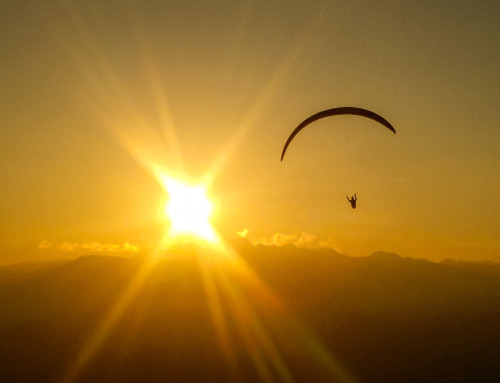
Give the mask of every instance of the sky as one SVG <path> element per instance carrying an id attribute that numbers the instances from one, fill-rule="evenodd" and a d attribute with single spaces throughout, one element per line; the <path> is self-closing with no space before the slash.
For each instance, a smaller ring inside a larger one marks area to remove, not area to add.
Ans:
<path id="1" fill-rule="evenodd" d="M 495 1 L 286 1 L 135 1 L 127 0 L 24 2 L 6 0 L 0 4 L 0 191 L 0 264 L 73 255 L 79 252 L 130 253 L 154 247 L 168 224 L 163 212 L 168 196 L 157 176 L 160 171 L 193 184 L 204 182 L 215 207 L 211 222 L 221 236 L 244 236 L 253 243 L 329 247 L 350 256 L 365 256 L 380 250 L 438 261 L 447 258 L 500 261 L 500 125 L 500 42 L 500 4 Z M 358 106 L 380 113 L 396 128 L 396 136 L 367 118 L 338 116 L 316 122 L 295 137 L 282 163 L 279 156 L 290 131 L 311 114 L 336 106 Z M 353 211 L 344 196 L 357 193 L 358 207 Z"/>

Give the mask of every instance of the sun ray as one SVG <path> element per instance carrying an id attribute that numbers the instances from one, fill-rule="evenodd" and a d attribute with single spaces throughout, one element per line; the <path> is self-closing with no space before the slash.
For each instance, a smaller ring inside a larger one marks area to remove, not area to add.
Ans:
<path id="1" fill-rule="evenodd" d="M 206 291 L 212 298 L 208 300 L 210 310 L 220 323 L 214 325 L 220 344 L 227 346 L 228 358 L 233 364 L 231 368 L 236 369 L 235 357 L 230 353 L 235 351 L 231 344 L 243 344 L 254 365 L 261 381 L 274 381 L 274 377 L 279 377 L 280 381 L 294 381 L 292 373 L 288 366 L 284 351 L 297 355 L 302 360 L 308 360 L 312 370 L 316 369 L 333 381 L 346 382 L 357 382 L 354 377 L 306 326 L 295 317 L 277 295 L 258 276 L 235 250 L 222 239 L 217 242 L 216 246 L 205 250 L 209 253 L 202 255 L 207 259 L 200 263 L 200 267 L 210 268 L 210 292 Z M 223 318 L 222 302 L 226 302 L 227 309 L 236 320 L 240 338 L 230 341 L 226 322 Z"/>
<path id="2" fill-rule="evenodd" d="M 75 10 L 71 9 L 74 25 L 85 49 L 83 53 L 72 50 L 77 65 L 88 78 L 97 95 L 96 114 L 137 162 L 163 185 L 170 199 L 180 200 L 166 209 L 172 222 L 168 231 L 106 314 L 68 369 L 63 382 L 75 382 L 111 333 L 128 308 L 133 304 L 146 280 L 170 247 L 177 244 L 179 233 L 195 232 L 197 246 L 202 246 L 203 254 L 198 254 L 200 270 L 214 329 L 227 366 L 235 374 L 239 373 L 237 346 L 243 345 L 261 381 L 272 381 L 276 378 L 285 382 L 294 381 L 292 371 L 287 362 L 287 355 L 291 349 L 327 371 L 331 378 L 342 381 L 354 381 L 350 375 L 307 327 L 297 320 L 278 297 L 258 276 L 235 250 L 221 239 L 209 222 L 210 208 L 206 203 L 191 207 L 192 202 L 184 203 L 183 197 L 188 194 L 203 194 L 223 169 L 286 78 L 314 30 L 311 26 L 301 35 L 285 57 L 209 168 L 200 189 L 179 186 L 177 176 L 183 174 L 183 160 L 173 120 L 168 108 L 169 104 L 163 87 L 160 74 L 144 41 L 143 48 L 143 66 L 153 93 L 161 129 L 154 129 L 157 124 L 133 102 L 133 98 L 116 75 Z M 100 101 L 118 112 L 113 115 L 101 112 Z M 230 331 L 231 323 L 235 324 L 238 330 L 236 334 Z M 159 170 L 165 163 L 169 164 L 168 171 Z"/>
<path id="3" fill-rule="evenodd" d="M 158 247 L 146 260 L 115 303 L 109 310 L 102 321 L 87 341 L 78 356 L 73 362 L 62 380 L 65 383 L 70 383 L 76 381 L 82 372 L 92 359 L 103 343 L 111 333 L 113 329 L 124 313 L 134 300 L 143 285 L 161 258 L 162 248 Z"/>
<path id="4" fill-rule="evenodd" d="M 207 303 L 211 315 L 212 321 L 223 357 L 231 375 L 236 379 L 240 368 L 235 353 L 234 347 L 231 339 L 227 322 L 224 313 L 221 292 L 218 290 L 216 278 L 214 271 L 213 261 L 211 257 L 198 257 L 199 266 L 206 295 L 207 295 Z"/>
<path id="5" fill-rule="evenodd" d="M 216 177 L 227 164 L 238 147 L 249 132 L 258 117 L 269 104 L 270 101 L 277 91 L 287 78 L 294 64 L 300 55 L 306 48 L 307 44 L 312 38 L 314 34 L 320 27 L 322 23 L 322 12 L 316 17 L 311 18 L 307 26 L 302 33 L 291 46 L 289 52 L 284 57 L 268 81 L 231 136 L 226 142 L 213 162 L 210 169 L 206 175 L 208 184 L 211 184 Z"/>
<path id="6" fill-rule="evenodd" d="M 234 317 L 239 318 L 238 323 L 241 336 L 246 345 L 250 355 L 258 372 L 261 381 L 273 381 L 272 377 L 274 370 L 280 376 L 280 380 L 284 382 L 291 382 L 293 379 L 280 352 L 274 343 L 268 331 L 255 311 L 250 304 L 241 288 L 230 280 L 230 276 L 222 269 L 218 269 L 221 283 L 221 287 L 231 303 L 231 307 Z"/>

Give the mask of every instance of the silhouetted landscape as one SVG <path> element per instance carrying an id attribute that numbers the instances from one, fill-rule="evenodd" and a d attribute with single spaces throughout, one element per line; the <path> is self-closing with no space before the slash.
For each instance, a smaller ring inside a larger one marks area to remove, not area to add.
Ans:
<path id="1" fill-rule="evenodd" d="M 355 383 L 500 382 L 500 128 L 500 1 L 308 1 L 104 0 L 14 1 L 0 1 L 0 191 L 0 383 L 139 383 L 214 382 Z"/>
<path id="2" fill-rule="evenodd" d="M 309 250 L 293 247 L 253 246 L 242 240 L 232 244 L 258 276 L 273 290 L 297 321 L 308 328 L 355 380 L 362 382 L 500 382 L 498 351 L 500 344 L 500 265 L 492 262 L 463 262 L 450 260 L 438 263 L 380 252 L 364 258 L 348 257 L 326 249 Z M 240 319 L 231 309 L 226 309 L 228 332 L 232 340 L 232 354 L 237 368 L 229 368 L 221 350 L 207 301 L 207 294 L 194 248 L 185 248 L 173 253 L 158 263 L 76 380 L 90 382 L 186 382 L 257 381 L 262 380 L 238 335 Z M 97 256 L 83 256 L 75 260 L 11 265 L 0 268 L 0 382 L 49 382 L 62 380 L 88 340 L 139 270 L 144 259 Z M 280 351 L 294 381 L 331 381 L 331 377 L 305 359 L 301 350 L 288 347 Z M 286 334 L 291 325 L 284 322 L 280 330 L 280 316 L 268 322 L 261 302 L 251 300 L 248 294 L 250 305 L 266 325 L 278 348 L 283 341 L 290 344 L 294 334 Z M 282 381 L 282 375 L 269 375 L 268 381 Z M 243 294 L 246 288 L 243 284 L 236 292 Z"/>

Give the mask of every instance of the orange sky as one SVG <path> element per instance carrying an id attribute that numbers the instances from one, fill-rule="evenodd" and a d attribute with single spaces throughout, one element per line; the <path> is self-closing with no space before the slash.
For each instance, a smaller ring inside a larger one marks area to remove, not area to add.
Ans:
<path id="1" fill-rule="evenodd" d="M 244 229 L 251 242 L 328 246 L 348 255 L 363 256 L 378 250 L 393 251 L 403 256 L 500 261 L 500 191 L 499 118 L 500 64 L 498 19 L 500 8 L 496 1 L 425 4 L 408 1 L 383 3 L 322 1 L 271 3 L 266 1 L 226 2 L 112 1 L 64 1 L 50 5 L 34 2 L 7 2 L 0 7 L 1 152 L 0 264 L 83 252 L 131 252 L 152 247 L 164 232 L 165 191 L 154 175 L 157 168 L 195 183 L 208 179 L 215 208 L 213 223 L 224 236 L 235 236 Z M 397 130 L 396 136 L 368 120 L 357 117 L 336 117 L 319 121 L 296 137 L 283 162 L 279 162 L 282 146 L 293 128 L 309 115 L 334 106 L 357 106 L 371 109 L 387 118 Z M 345 199 L 345 193 L 358 195 L 358 209 L 352 210 Z"/>

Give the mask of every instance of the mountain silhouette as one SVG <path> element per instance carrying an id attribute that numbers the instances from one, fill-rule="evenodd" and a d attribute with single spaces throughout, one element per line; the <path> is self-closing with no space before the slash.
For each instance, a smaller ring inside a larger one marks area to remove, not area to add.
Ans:
<path id="1" fill-rule="evenodd" d="M 500 382 L 500 369 L 497 356 L 500 343 L 500 268 L 497 263 L 446 261 L 438 263 L 381 252 L 362 258 L 349 257 L 326 249 L 307 250 L 294 247 L 254 246 L 242 239 L 231 244 L 257 276 L 270 288 L 298 321 L 308 328 L 351 374 L 359 382 Z M 169 254 L 157 264 L 76 380 L 83 382 L 183 382 L 258 381 L 262 378 L 237 335 L 243 317 L 228 314 L 228 333 L 233 339 L 233 354 L 239 371 L 231 371 L 221 353 L 207 296 L 196 248 L 186 247 Z M 22 264 L 0 267 L 0 382 L 60 382 L 89 339 L 140 270 L 145 259 L 98 256 L 87 256 L 68 261 Z M 282 353 L 294 381 L 322 382 L 332 380 L 301 357 L 301 351 L 290 348 Z M 256 295 L 248 304 L 256 312 L 262 312 L 263 304 Z M 289 328 L 284 322 L 273 339 L 278 340 Z M 271 375 L 268 381 L 282 381 L 283 375 Z M 243 294 L 246 288 L 235 286 L 234 293 Z M 278 325 L 282 317 L 274 317 Z"/>

